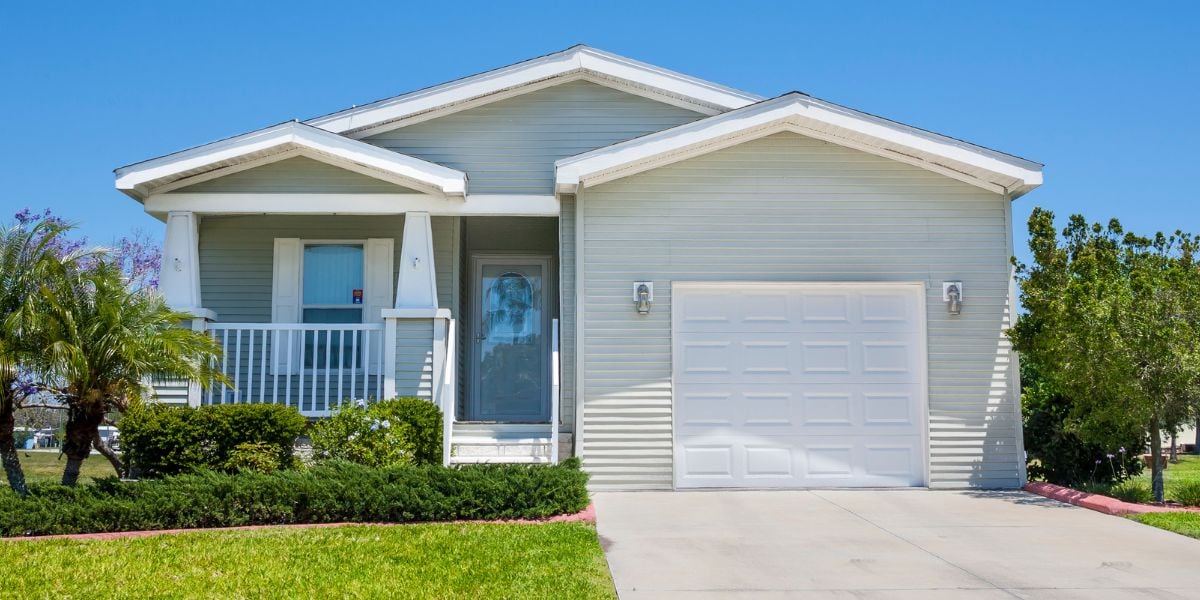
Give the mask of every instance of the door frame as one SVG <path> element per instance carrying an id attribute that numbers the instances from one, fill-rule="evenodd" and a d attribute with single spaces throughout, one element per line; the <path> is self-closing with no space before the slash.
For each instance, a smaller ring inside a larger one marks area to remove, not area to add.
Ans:
<path id="1" fill-rule="evenodd" d="M 482 270 L 485 265 L 524 264 L 537 264 L 542 267 L 542 286 L 540 294 L 542 302 L 541 329 L 542 333 L 539 365 L 545 390 L 539 417 L 533 421 L 499 418 L 488 421 L 508 423 L 549 423 L 552 391 L 551 354 L 552 349 L 551 326 L 555 311 L 551 304 L 556 298 L 552 270 L 555 264 L 551 254 L 512 252 L 471 252 L 468 257 L 469 277 L 467 284 L 467 313 L 463 319 L 465 340 L 469 347 L 467 354 L 467 368 L 468 395 L 465 408 L 465 421 L 479 421 L 481 412 L 480 359 L 482 292 Z"/>
<path id="2" fill-rule="evenodd" d="M 914 293 L 917 300 L 917 311 L 919 316 L 918 353 L 918 372 L 921 379 L 919 405 L 919 417 L 921 421 L 919 429 L 922 447 L 922 485 L 903 489 L 926 489 L 930 488 L 931 466 L 929 393 L 929 368 L 928 331 L 929 313 L 927 293 L 930 288 L 926 281 L 802 281 L 792 280 L 770 281 L 730 281 L 676 280 L 671 283 L 671 297 L 675 299 L 676 293 L 697 289 L 753 289 L 757 287 L 794 287 L 825 288 L 885 287 L 895 289 L 906 289 Z M 673 301 L 670 308 L 671 328 L 670 334 L 671 364 L 671 489 L 757 489 L 749 486 L 729 488 L 678 488 L 677 444 L 677 384 L 675 376 L 680 366 L 680 358 L 675 351 L 682 313 L 676 310 Z M 789 489 L 785 488 L 761 488 L 766 489 Z M 811 488 L 790 488 L 795 489 L 815 489 Z"/>

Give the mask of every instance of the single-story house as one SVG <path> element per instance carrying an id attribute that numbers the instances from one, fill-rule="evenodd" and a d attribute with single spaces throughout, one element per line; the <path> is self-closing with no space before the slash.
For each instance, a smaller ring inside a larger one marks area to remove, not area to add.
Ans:
<path id="1" fill-rule="evenodd" d="M 425 396 L 445 410 L 447 462 L 552 462 L 578 455 L 596 489 L 753 488 L 886 486 L 1013 488 L 1025 480 L 1016 360 L 1004 335 L 1013 308 L 1011 202 L 1042 184 L 1042 164 L 795 92 L 765 98 L 583 45 L 305 121 L 290 121 L 116 169 L 116 186 L 166 225 L 161 291 L 221 343 L 231 387 L 202 388 L 193 382 L 159 382 L 159 397 L 189 404 L 264 402 L 289 404 L 312 417 L 327 415 L 344 401 L 405 395 Z"/>

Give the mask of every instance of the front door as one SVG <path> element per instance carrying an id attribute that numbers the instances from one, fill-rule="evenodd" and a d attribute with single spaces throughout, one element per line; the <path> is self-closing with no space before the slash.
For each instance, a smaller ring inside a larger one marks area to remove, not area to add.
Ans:
<path id="1" fill-rule="evenodd" d="M 471 313 L 467 323 L 471 337 L 471 402 L 468 419 L 481 421 L 548 422 L 550 394 L 548 284 L 550 258 L 537 256 L 476 255 L 472 257 Z"/>

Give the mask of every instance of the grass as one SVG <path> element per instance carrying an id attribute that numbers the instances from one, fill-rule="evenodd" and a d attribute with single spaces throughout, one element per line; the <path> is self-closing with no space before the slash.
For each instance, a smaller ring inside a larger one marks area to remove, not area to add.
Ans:
<path id="1" fill-rule="evenodd" d="M 211 532 L 106 540 L 0 541 L 0 575 L 6 597 L 241 598 L 343 597 L 464 598 L 615 598 L 613 586 L 594 527 L 580 523 L 527 524 L 441 524 Z"/>
<path id="2" fill-rule="evenodd" d="M 28 481 L 60 481 L 65 466 L 66 458 L 56 451 L 32 451 L 18 450 L 21 465 Z M 103 456 L 93 453 L 82 464 L 80 482 L 89 483 L 94 479 L 115 476 L 116 472 L 111 465 Z M 7 487 L 7 480 L 0 475 L 0 486 Z"/>
<path id="3" fill-rule="evenodd" d="M 1165 495 L 1168 500 L 1173 499 L 1172 494 L 1175 486 L 1185 482 L 1200 481 L 1200 456 L 1189 454 L 1180 454 L 1178 463 L 1169 463 L 1163 473 Z M 1142 480 L 1149 486 L 1151 482 L 1151 472 L 1147 466 L 1136 480 Z"/>
<path id="4" fill-rule="evenodd" d="M 1146 513 L 1129 517 L 1141 523 L 1170 531 L 1190 537 L 1200 539 L 1200 513 L 1182 512 L 1169 512 L 1165 513 Z"/>

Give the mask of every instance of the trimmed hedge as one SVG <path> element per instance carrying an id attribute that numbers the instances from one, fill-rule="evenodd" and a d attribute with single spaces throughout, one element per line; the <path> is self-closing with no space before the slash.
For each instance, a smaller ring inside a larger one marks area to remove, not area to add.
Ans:
<path id="1" fill-rule="evenodd" d="M 448 520 L 538 518 L 578 512 L 588 506 L 587 479 L 576 458 L 559 465 L 471 465 L 455 468 L 436 466 L 403 466 L 376 468 L 345 462 L 328 462 L 303 471 L 280 471 L 268 474 L 247 471 L 235 474 L 210 471 L 125 483 L 110 478 L 74 488 L 48 484 L 31 484 L 29 497 L 23 498 L 6 489 L 0 491 L 0 535 L 13 536 L 302 523 L 443 521 Z"/>
<path id="2" fill-rule="evenodd" d="M 210 405 L 197 408 L 179 407 L 154 404 L 140 406 L 128 412 L 118 423 L 124 461 L 138 477 L 158 477 L 183 473 L 200 469 L 235 471 L 242 466 L 237 460 L 238 448 L 247 444 L 266 445 L 274 449 L 278 466 L 285 469 L 294 466 L 293 445 L 307 424 L 307 420 L 294 408 L 269 404 Z"/>

